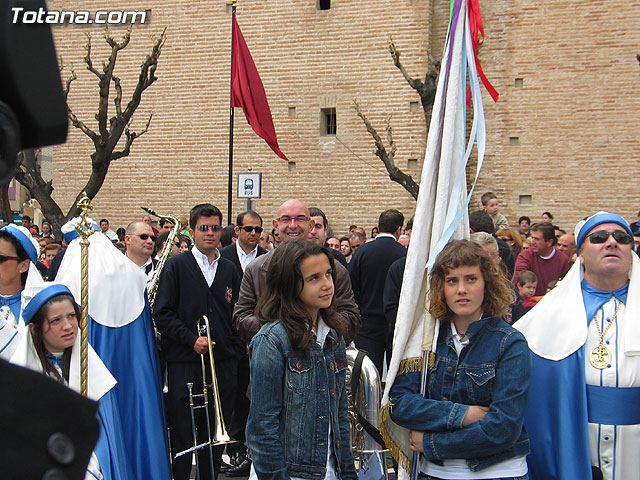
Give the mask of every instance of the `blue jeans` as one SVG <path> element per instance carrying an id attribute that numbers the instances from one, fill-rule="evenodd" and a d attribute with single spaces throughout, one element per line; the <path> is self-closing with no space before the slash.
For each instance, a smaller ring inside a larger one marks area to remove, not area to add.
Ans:
<path id="1" fill-rule="evenodd" d="M 529 480 L 529 478 L 528 473 L 527 475 L 519 477 L 502 477 L 498 479 L 485 479 L 488 480 Z M 420 472 L 419 479 L 422 480 L 442 480 L 442 479 L 421 473 Z"/>

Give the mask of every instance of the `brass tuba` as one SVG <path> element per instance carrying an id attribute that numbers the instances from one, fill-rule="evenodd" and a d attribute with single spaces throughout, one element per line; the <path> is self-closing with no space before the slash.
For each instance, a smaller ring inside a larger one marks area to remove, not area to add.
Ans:
<path id="1" fill-rule="evenodd" d="M 150 305 L 152 311 L 154 304 L 159 281 L 160 274 L 163 267 L 171 252 L 174 241 L 180 229 L 180 223 L 177 218 L 169 215 L 159 215 L 153 210 L 147 207 L 141 207 L 143 210 L 151 215 L 164 219 L 170 220 L 175 225 L 168 236 L 161 253 L 159 261 L 156 266 L 152 277 L 147 286 L 149 301 Z"/>
<path id="2" fill-rule="evenodd" d="M 387 479 L 386 456 L 389 450 L 380 445 L 365 429 L 358 415 L 373 427 L 379 430 L 379 416 L 382 394 L 382 389 L 380 377 L 376 367 L 369 357 L 365 355 L 362 360 L 357 388 L 352 382 L 352 377 L 359 352 L 355 347 L 350 346 L 346 349 L 348 368 L 347 383 L 352 451 L 359 471 L 366 471 L 370 468 L 380 468 L 379 477 Z"/>

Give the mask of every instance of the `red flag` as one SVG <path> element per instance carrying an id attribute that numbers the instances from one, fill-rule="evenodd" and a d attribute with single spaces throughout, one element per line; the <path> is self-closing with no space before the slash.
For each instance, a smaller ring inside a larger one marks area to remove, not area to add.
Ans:
<path id="1" fill-rule="evenodd" d="M 263 85 L 246 43 L 234 15 L 233 17 L 232 38 L 233 49 L 232 54 L 231 95 L 231 106 L 242 108 L 249 123 L 257 135 L 264 139 L 273 151 L 281 158 L 288 161 L 287 157 L 281 151 L 278 145 L 276 134 L 270 110 Z"/>

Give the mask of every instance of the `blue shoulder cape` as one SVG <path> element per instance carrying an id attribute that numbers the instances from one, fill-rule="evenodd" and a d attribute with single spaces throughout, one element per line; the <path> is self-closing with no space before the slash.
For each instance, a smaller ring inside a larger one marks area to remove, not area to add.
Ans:
<path id="1" fill-rule="evenodd" d="M 588 427 L 588 418 L 584 364 L 584 346 L 560 361 L 549 360 L 532 353 L 533 369 L 530 400 L 525 419 L 525 426 L 529 435 L 532 453 L 527 458 L 531 480 L 571 480 L 592 479 Z"/>
<path id="2" fill-rule="evenodd" d="M 132 322 L 120 327 L 107 327 L 90 319 L 89 341 L 118 383 L 101 401 L 101 423 L 107 436 L 119 438 L 122 443 L 121 448 L 101 435 L 96 450 L 101 466 L 104 459 L 98 454 L 99 448 L 104 452 L 109 444 L 111 476 L 102 468 L 105 479 L 121 480 L 138 479 L 171 480 L 168 440 L 159 364 L 148 300 L 145 293 L 145 306 L 138 318 Z"/>

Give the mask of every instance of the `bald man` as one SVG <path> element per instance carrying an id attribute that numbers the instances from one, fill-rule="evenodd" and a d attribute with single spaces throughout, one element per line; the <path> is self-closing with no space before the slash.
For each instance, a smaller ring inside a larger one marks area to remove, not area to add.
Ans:
<path id="1" fill-rule="evenodd" d="M 259 321 L 254 314 L 256 304 L 266 285 L 266 274 L 274 251 L 258 257 L 247 266 L 243 277 L 238 300 L 235 306 L 233 314 L 233 323 L 240 336 L 248 344 L 261 327 Z M 307 206 L 297 199 L 290 199 L 283 203 L 278 210 L 277 216 L 273 221 L 273 227 L 282 242 L 298 239 L 308 239 L 312 221 Z M 354 340 L 355 336 L 361 325 L 360 313 L 355 303 L 348 270 L 337 262 L 336 267 L 336 280 L 334 300 L 336 311 L 347 327 L 347 336 L 344 340 L 347 344 Z"/>

